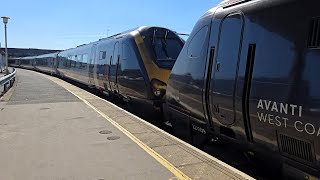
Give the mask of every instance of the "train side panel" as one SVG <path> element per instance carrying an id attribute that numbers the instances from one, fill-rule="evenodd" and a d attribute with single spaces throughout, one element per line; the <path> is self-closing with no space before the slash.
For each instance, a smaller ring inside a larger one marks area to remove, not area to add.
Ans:
<path id="1" fill-rule="evenodd" d="M 110 85 L 110 81 L 109 77 L 110 73 L 109 74 L 110 68 L 110 61 L 112 60 L 113 56 L 113 52 L 114 42 L 112 41 L 103 41 L 96 44 L 97 48 L 95 54 L 96 59 L 94 63 L 94 67 L 93 67 L 91 76 L 93 77 L 95 86 L 108 91 L 111 91 Z"/>
<path id="2" fill-rule="evenodd" d="M 148 82 L 148 77 L 143 64 L 140 54 L 134 41 L 131 37 L 127 37 L 129 38 L 124 38 L 121 42 L 121 52 L 117 76 L 119 90 L 124 98 L 129 98 L 133 97 L 141 99 L 146 99 L 148 95 L 147 92 L 148 85 L 145 83 Z"/>
<path id="3" fill-rule="evenodd" d="M 35 57 L 23 57 L 25 58 L 21 58 L 18 62 L 19 62 L 19 66 L 24 68 L 33 70 L 34 68 L 35 63 L 34 61 Z"/>
<path id="4" fill-rule="evenodd" d="M 243 44 L 247 46 L 256 44 L 250 92 L 248 108 L 248 114 L 253 138 L 251 140 L 255 147 L 259 148 L 257 151 L 268 149 L 270 155 L 275 154 L 280 154 L 283 162 L 299 169 L 303 171 L 315 174 L 320 178 L 320 144 L 319 140 L 320 132 L 319 112 L 320 104 L 320 84 L 318 79 L 320 72 L 318 71 L 320 54 L 320 44 L 311 44 L 315 41 L 319 41 L 319 28 L 315 23 L 320 21 L 319 16 L 319 1 L 288 1 L 274 7 L 266 8 L 269 2 L 257 9 L 249 9 L 246 18 L 245 38 Z M 250 47 L 244 47 L 243 51 L 250 51 Z M 237 86 L 243 86 L 240 80 Z M 243 93 L 240 90 L 239 95 Z"/>
<path id="5" fill-rule="evenodd" d="M 39 71 L 51 74 L 56 74 L 56 68 L 57 54 L 59 53 L 51 53 L 53 54 L 48 54 L 42 55 L 35 57 L 34 62 L 35 60 L 35 69 Z"/>
<path id="6" fill-rule="evenodd" d="M 207 129 L 207 121 L 205 115 L 205 111 L 202 100 L 204 91 L 203 90 L 206 84 L 205 81 L 205 70 L 207 62 L 207 51 L 209 39 L 209 35 L 211 20 L 211 16 L 200 19 L 195 26 L 190 36 L 182 50 L 172 70 L 168 83 L 166 98 L 165 112 L 168 120 L 170 120 L 174 127 L 176 132 L 180 136 L 186 140 L 191 141 L 191 134 L 196 137 L 199 131 L 192 131 L 191 119 L 196 120 L 193 121 L 201 132 L 207 134 L 205 129 Z"/>
<path id="7" fill-rule="evenodd" d="M 69 78 L 85 84 L 89 84 L 89 76 L 88 78 L 90 64 L 91 60 L 91 45 L 87 45 L 78 49 L 72 49 L 61 52 L 58 57 L 57 71 L 60 76 Z"/>

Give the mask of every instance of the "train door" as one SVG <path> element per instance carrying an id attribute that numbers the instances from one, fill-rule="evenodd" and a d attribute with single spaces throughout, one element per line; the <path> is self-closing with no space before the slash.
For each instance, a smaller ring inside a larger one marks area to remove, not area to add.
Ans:
<path id="1" fill-rule="evenodd" d="M 240 52 L 242 40 L 243 22 L 243 18 L 241 14 L 234 13 L 227 16 L 221 21 L 220 27 L 219 38 L 217 48 L 216 55 L 214 63 L 212 67 L 212 76 L 210 80 L 210 91 L 209 95 L 210 111 L 211 117 L 217 119 L 221 123 L 225 125 L 231 125 L 236 121 L 235 102 L 236 84 L 238 73 L 238 67 L 240 56 Z"/>
<path id="2" fill-rule="evenodd" d="M 94 80 L 95 66 L 96 48 L 97 48 L 96 46 L 98 45 L 94 44 L 91 48 L 91 52 L 88 64 L 88 83 L 89 85 L 93 85 L 95 84 Z"/>
<path id="3" fill-rule="evenodd" d="M 112 92 L 119 93 L 117 81 L 117 76 L 118 66 L 120 58 L 120 47 L 119 42 L 116 42 L 114 46 L 113 55 L 110 62 L 109 71 L 109 79 L 111 90 Z"/>

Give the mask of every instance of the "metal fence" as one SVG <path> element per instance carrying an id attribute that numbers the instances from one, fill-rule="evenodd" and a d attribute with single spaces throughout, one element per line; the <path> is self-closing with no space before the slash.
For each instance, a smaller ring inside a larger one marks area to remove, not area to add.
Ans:
<path id="1" fill-rule="evenodd" d="M 0 96 L 2 96 L 9 88 L 13 86 L 15 79 L 16 73 L 16 69 L 13 69 L 13 72 L 9 74 L 4 76 L 5 77 L 0 77 Z"/>

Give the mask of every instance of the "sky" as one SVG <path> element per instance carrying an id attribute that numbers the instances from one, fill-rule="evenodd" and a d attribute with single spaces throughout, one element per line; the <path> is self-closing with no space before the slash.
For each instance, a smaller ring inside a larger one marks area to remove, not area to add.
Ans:
<path id="1" fill-rule="evenodd" d="M 208 10 L 218 4 L 222 0 L 186 0 L 184 1 L 178 0 L 90 0 L 5 0 L 1 1 L 0 16 L 6 16 L 10 17 L 7 27 L 8 37 L 8 48 L 27 48 L 50 49 L 57 49 L 61 50 L 74 47 L 78 45 L 96 41 L 100 38 L 105 37 L 131 29 L 140 26 L 159 26 L 168 28 L 181 33 L 190 33 L 197 20 Z M 1 47 L 4 47 L 4 26 L 1 19 L 0 28 L 0 37 Z"/>

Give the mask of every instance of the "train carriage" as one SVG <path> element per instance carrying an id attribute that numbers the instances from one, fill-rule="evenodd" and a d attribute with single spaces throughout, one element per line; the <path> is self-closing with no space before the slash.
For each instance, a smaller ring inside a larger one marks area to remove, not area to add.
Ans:
<path id="1" fill-rule="evenodd" d="M 45 54 L 43 55 L 35 56 L 33 60 L 34 62 L 34 66 L 35 70 L 36 70 L 51 74 L 56 74 L 56 61 L 58 53 L 58 52 L 56 53 Z"/>
<path id="2" fill-rule="evenodd" d="M 17 60 L 16 60 L 14 65 L 20 67 L 22 67 L 28 69 L 34 69 L 35 63 L 34 58 L 35 60 L 36 56 L 30 56 L 28 57 L 23 57 Z"/>
<path id="3" fill-rule="evenodd" d="M 319 119 L 320 115 L 320 70 L 320 20 L 319 1 L 315 0 L 305 1 L 295 0 L 226 0 L 200 18 L 179 56 L 172 70 L 168 83 L 166 98 L 165 113 L 167 118 L 172 124 L 177 134 L 188 139 L 198 145 L 210 137 L 215 137 L 222 141 L 231 143 L 255 155 L 271 161 L 276 165 L 281 165 L 285 174 L 297 179 L 311 179 L 320 177 L 320 123 Z"/>
<path id="4" fill-rule="evenodd" d="M 92 72 L 93 64 L 92 66 L 93 58 L 95 57 L 92 56 L 93 52 L 92 51 L 93 43 L 89 44 L 81 45 L 75 48 L 68 49 L 63 51 L 58 54 L 56 68 L 57 66 L 57 75 L 66 78 L 72 79 L 87 85 L 91 85 L 90 77 L 94 76 L 88 72 Z"/>
<path id="5" fill-rule="evenodd" d="M 22 58 L 21 62 L 21 66 L 32 69 L 53 74 L 85 84 L 93 88 L 99 89 L 106 94 L 122 99 L 130 103 L 141 103 L 147 107 L 154 106 L 161 109 L 161 103 L 164 102 L 163 98 L 165 94 L 167 83 L 171 69 L 185 42 L 176 33 L 168 29 L 160 27 L 144 26 L 111 36 L 92 43 L 82 45 L 56 53 L 48 54 L 39 56 Z"/>
<path id="6" fill-rule="evenodd" d="M 120 33 L 110 37 L 101 39 L 99 41 L 83 45 L 63 51 L 58 56 L 58 74 L 86 84 L 92 87 L 96 87 L 105 93 L 110 95 L 119 97 L 127 101 L 141 102 L 145 104 L 151 104 L 160 107 L 166 88 L 166 84 L 172 67 L 183 46 L 184 42 L 175 32 L 161 27 L 140 27 L 135 29 Z"/>

